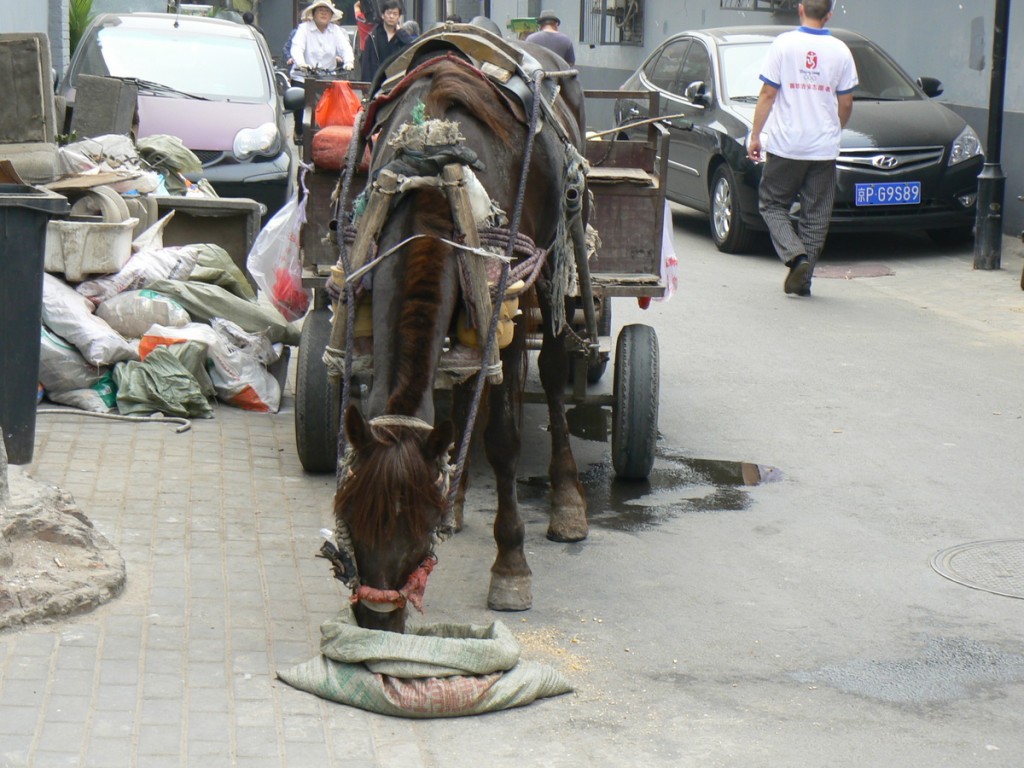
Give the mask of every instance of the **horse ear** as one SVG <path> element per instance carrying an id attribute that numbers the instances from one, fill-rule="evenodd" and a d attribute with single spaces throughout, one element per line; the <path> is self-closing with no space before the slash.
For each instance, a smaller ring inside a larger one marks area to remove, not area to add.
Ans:
<path id="1" fill-rule="evenodd" d="M 368 444 L 372 439 L 369 425 L 355 404 L 350 404 L 346 411 L 344 420 L 346 433 L 350 445 L 356 450 L 360 450 Z"/>
<path id="2" fill-rule="evenodd" d="M 454 428 L 453 423 L 449 420 L 444 420 L 432 430 L 425 443 L 423 448 L 425 456 L 429 460 L 433 460 L 438 458 L 447 452 L 453 441 L 454 433 Z"/>

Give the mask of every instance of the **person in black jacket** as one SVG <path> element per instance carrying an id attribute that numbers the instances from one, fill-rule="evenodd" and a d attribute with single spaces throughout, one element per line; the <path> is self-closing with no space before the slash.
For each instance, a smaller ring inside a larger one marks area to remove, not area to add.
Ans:
<path id="1" fill-rule="evenodd" d="M 381 5 L 381 18 L 374 30 L 367 38 L 360 62 L 360 79 L 364 81 L 373 81 L 381 65 L 387 61 L 412 42 L 411 37 L 399 26 L 402 13 L 402 6 L 399 0 L 385 0 Z"/>

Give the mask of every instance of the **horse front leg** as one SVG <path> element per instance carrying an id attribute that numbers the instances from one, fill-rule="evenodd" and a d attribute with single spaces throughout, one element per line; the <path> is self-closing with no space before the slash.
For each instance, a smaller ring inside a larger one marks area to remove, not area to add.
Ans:
<path id="1" fill-rule="evenodd" d="M 551 442 L 551 456 L 549 470 L 551 489 L 550 518 L 547 539 L 560 542 L 575 542 L 585 539 L 589 532 L 586 514 L 586 504 L 570 442 L 564 402 L 568 373 L 569 358 L 566 350 L 564 332 L 555 337 L 550 331 L 550 321 L 545 311 L 542 346 L 538 358 L 539 373 L 548 407 Z"/>
<path id="2" fill-rule="evenodd" d="M 493 528 L 497 554 L 491 569 L 491 578 L 488 596 L 488 607 L 493 610 L 508 611 L 528 610 L 532 605 L 531 573 L 524 551 L 525 525 L 519 512 L 516 482 L 521 443 L 519 390 L 526 362 L 521 351 L 503 356 L 504 383 L 497 386 L 491 386 L 488 398 L 488 419 L 484 434 L 486 455 L 495 475 L 498 504 Z"/>

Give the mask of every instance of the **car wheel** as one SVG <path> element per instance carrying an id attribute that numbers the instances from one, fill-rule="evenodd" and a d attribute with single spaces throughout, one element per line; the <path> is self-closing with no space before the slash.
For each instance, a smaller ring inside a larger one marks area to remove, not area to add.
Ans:
<path id="1" fill-rule="evenodd" d="M 712 177 L 709 218 L 712 235 L 717 248 L 724 253 L 740 253 L 749 249 L 752 243 L 753 235 L 742 219 L 739 200 L 736 194 L 736 183 L 733 175 L 727 164 L 721 164 L 716 168 Z"/>

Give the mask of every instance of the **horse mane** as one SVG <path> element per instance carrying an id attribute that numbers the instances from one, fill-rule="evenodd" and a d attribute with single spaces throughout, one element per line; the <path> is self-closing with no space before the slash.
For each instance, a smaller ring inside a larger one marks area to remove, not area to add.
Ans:
<path id="1" fill-rule="evenodd" d="M 426 388 L 432 388 L 434 371 L 439 350 L 435 350 L 434 339 L 439 320 L 438 309 L 443 299 L 441 282 L 444 261 L 453 253 L 451 247 L 432 237 L 414 239 L 408 246 L 403 283 L 400 295 L 401 306 L 395 336 L 397 367 L 391 393 L 384 412 L 394 414 L 415 414 Z M 453 226 L 451 214 L 445 196 L 434 190 L 424 190 L 411 194 L 407 204 L 413 208 L 412 225 L 415 233 L 450 237 Z"/>
<path id="2" fill-rule="evenodd" d="M 428 114 L 436 118 L 443 118 L 446 112 L 454 106 L 461 106 L 469 112 L 503 143 L 509 145 L 513 139 L 508 127 L 513 122 L 511 114 L 496 94 L 493 87 L 485 78 L 476 76 L 463 67 L 448 61 L 440 61 L 432 69 L 431 87 L 424 101 Z"/>
<path id="3" fill-rule="evenodd" d="M 376 547 L 394 536 L 400 519 L 408 526 L 410 536 L 417 538 L 425 537 L 436 526 L 438 510 L 444 509 L 446 501 L 436 481 L 437 467 L 428 463 L 414 429 L 398 426 L 371 426 L 372 442 L 358 464 L 358 470 L 348 477 L 335 497 L 335 519 L 344 519 L 354 537 L 371 542 Z"/>

